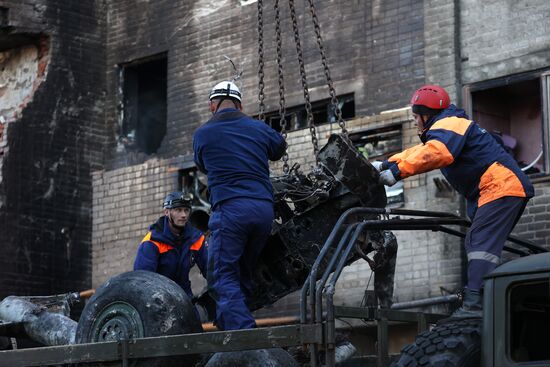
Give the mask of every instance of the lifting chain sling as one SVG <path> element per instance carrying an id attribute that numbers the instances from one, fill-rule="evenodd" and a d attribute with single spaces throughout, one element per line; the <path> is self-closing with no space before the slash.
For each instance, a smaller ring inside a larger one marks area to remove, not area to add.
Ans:
<path id="1" fill-rule="evenodd" d="M 298 27 L 296 14 L 294 0 L 288 0 L 293 29 L 302 87 L 304 95 L 306 113 L 306 117 L 311 136 L 316 164 L 318 167 L 319 163 L 318 155 L 319 151 L 317 134 L 314 121 L 306 73 Z M 331 100 L 331 104 L 343 134 L 347 136 L 347 130 L 342 115 L 341 109 L 339 105 L 331 76 L 321 34 L 320 27 L 313 0 L 308 0 L 310 12 L 312 17 L 315 32 L 318 46 Z M 277 56 L 279 91 L 279 113 L 281 125 L 281 132 L 286 141 L 287 131 L 286 110 L 284 92 L 284 83 L 282 61 L 282 41 L 280 23 L 279 1 L 275 0 L 276 33 L 277 49 Z M 259 83 L 259 120 L 265 119 L 264 66 L 263 37 L 263 0 L 258 0 L 258 43 L 259 67 L 258 71 Z M 287 175 L 289 171 L 288 164 L 288 156 L 285 152 L 283 159 L 283 172 Z"/>
<path id="2" fill-rule="evenodd" d="M 265 88 L 264 79 L 264 63 L 263 40 L 263 0 L 258 0 L 257 4 L 258 10 L 258 43 L 259 67 L 258 71 L 259 83 L 259 93 L 258 97 L 259 101 L 259 110 L 258 119 L 264 122 L 265 116 L 265 101 L 264 86 Z"/>
<path id="3" fill-rule="evenodd" d="M 341 109 L 339 105 L 331 76 L 321 34 L 320 26 L 314 5 L 313 0 L 308 0 L 310 6 L 310 10 L 314 26 L 317 41 L 323 67 L 331 99 L 331 103 L 337 118 L 337 121 L 340 127 L 343 134 L 347 136 L 347 130 L 342 115 Z"/>
<path id="4" fill-rule="evenodd" d="M 284 82 L 282 58 L 282 40 L 280 22 L 280 17 L 279 0 L 275 0 L 274 6 L 275 12 L 276 41 L 277 62 L 277 66 L 279 90 L 279 112 L 281 129 L 281 133 L 286 142 L 287 134 L 286 104 L 285 95 Z M 286 151 L 282 158 L 283 162 L 283 172 L 286 176 L 289 172 L 288 154 Z"/>
<path id="5" fill-rule="evenodd" d="M 295 42 L 301 80 L 304 96 L 307 120 L 311 136 L 316 164 L 318 167 L 319 163 L 318 153 L 319 153 L 318 141 L 313 116 L 306 73 L 298 27 L 294 3 L 294 0 L 289 0 L 289 4 L 290 12 L 294 34 L 294 38 Z"/>

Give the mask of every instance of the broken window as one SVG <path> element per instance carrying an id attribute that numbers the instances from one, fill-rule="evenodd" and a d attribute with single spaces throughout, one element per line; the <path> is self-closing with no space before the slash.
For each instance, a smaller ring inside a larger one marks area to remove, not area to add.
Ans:
<path id="1" fill-rule="evenodd" d="M 325 100 L 317 101 L 312 103 L 312 112 L 315 125 L 327 123 L 333 123 L 337 122 L 337 117 L 330 98 Z M 307 114 L 304 104 L 299 106 L 291 107 L 286 109 L 287 131 L 299 130 L 308 127 Z M 339 106 L 344 120 L 355 117 L 355 106 L 353 94 L 348 94 L 337 97 Z M 265 121 L 277 131 L 281 132 L 281 127 L 279 111 L 265 113 Z"/>
<path id="2" fill-rule="evenodd" d="M 366 157 L 370 161 L 377 160 L 382 161 L 402 151 L 402 126 L 399 122 L 398 124 L 391 124 L 376 128 L 369 128 L 349 133 L 349 137 L 358 151 Z M 391 187 L 386 186 L 387 203 L 389 207 L 400 207 L 404 202 L 403 181 L 400 181 Z"/>
<path id="3" fill-rule="evenodd" d="M 514 362 L 524 362 L 550 360 L 550 351 L 548 347 L 548 339 L 546 333 L 550 326 L 550 291 L 548 278 L 539 280 L 534 280 L 513 285 L 508 293 L 508 308 L 510 311 L 509 325 L 508 350 L 509 355 Z"/>
<path id="4" fill-rule="evenodd" d="M 121 99 L 121 134 L 119 139 L 127 150 L 139 151 L 148 154 L 155 153 L 160 146 L 166 132 L 167 118 L 167 59 L 165 54 L 155 57 L 137 61 L 121 66 L 120 73 L 121 90 L 122 94 Z"/>
<path id="5" fill-rule="evenodd" d="M 467 103 L 470 107 L 470 116 L 483 128 L 494 135 L 514 158 L 526 173 L 533 174 L 544 172 L 548 173 L 548 149 L 543 147 L 548 146 L 548 121 L 544 123 L 544 119 L 548 120 L 547 110 L 548 98 L 548 77 L 539 72 L 507 77 L 500 80 L 491 81 L 468 87 L 466 90 L 472 93 L 465 98 L 471 98 Z"/>

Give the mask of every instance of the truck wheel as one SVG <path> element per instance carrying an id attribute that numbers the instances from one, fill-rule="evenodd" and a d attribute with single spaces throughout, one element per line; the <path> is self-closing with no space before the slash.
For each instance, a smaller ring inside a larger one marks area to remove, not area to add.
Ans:
<path id="1" fill-rule="evenodd" d="M 108 342 L 117 340 L 201 332 L 202 328 L 189 297 L 175 282 L 161 275 L 146 271 L 133 271 L 118 275 L 110 279 L 99 288 L 83 309 L 76 331 L 76 343 Z M 179 356 L 134 360 L 130 360 L 130 366 L 137 367 L 193 366 L 199 356 L 195 355 Z M 94 366 L 120 366 L 120 362 L 95 364 Z"/>
<path id="2" fill-rule="evenodd" d="M 414 344 L 408 345 L 402 349 L 400 358 L 391 367 L 414 367 L 418 366 L 427 367 L 431 366 L 454 367 L 479 367 L 481 355 L 481 320 L 477 319 L 459 321 L 439 324 L 430 331 L 425 332 L 417 336 Z"/>
<path id="3" fill-rule="evenodd" d="M 233 352 L 222 352 L 214 354 L 205 366 L 206 367 L 256 367 L 260 366 L 281 367 L 299 367 L 298 363 L 284 350 L 280 348 L 252 350 Z"/>

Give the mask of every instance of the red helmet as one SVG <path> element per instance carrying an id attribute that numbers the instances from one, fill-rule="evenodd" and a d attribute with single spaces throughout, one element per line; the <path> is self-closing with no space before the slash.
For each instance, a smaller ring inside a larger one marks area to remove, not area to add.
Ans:
<path id="1" fill-rule="evenodd" d="M 411 105 L 419 105 L 438 110 L 447 108 L 450 104 L 450 98 L 447 92 L 442 87 L 435 85 L 425 85 L 415 91 L 410 101 Z"/>

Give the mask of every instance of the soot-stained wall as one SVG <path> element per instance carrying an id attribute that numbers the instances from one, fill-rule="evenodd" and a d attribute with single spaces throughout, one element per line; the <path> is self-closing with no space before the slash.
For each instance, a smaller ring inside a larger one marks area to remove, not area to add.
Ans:
<path id="1" fill-rule="evenodd" d="M 2 66 L 0 92 L 0 151 L 0 227 L 2 231 L 2 256 L 0 260 L 0 298 L 10 294 L 25 295 L 49 294 L 80 290 L 90 285 L 91 275 L 91 185 L 90 170 L 102 165 L 104 70 L 104 2 L 100 0 L 83 2 L 71 1 L 39 0 L 35 1 L 0 1 L 2 20 L 0 27 L 0 62 Z"/>

